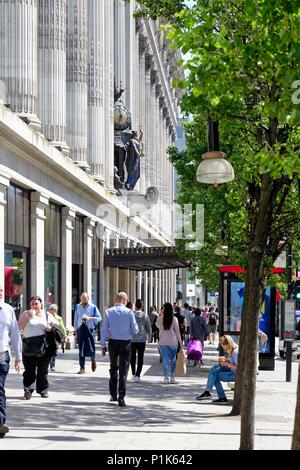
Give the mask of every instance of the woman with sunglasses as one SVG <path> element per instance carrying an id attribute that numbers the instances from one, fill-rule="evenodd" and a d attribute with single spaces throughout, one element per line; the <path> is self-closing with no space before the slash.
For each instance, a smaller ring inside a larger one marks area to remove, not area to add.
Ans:
<path id="1" fill-rule="evenodd" d="M 31 399 L 36 381 L 36 392 L 40 394 L 42 398 L 48 398 L 48 369 L 51 358 L 54 352 L 47 347 L 44 355 L 40 357 L 36 356 L 28 356 L 23 353 L 22 361 L 25 369 L 23 375 L 24 397 L 27 400 Z M 24 312 L 21 316 L 18 322 L 19 328 L 23 333 L 23 338 L 30 338 L 44 335 L 51 330 L 51 324 L 56 324 L 55 320 L 51 314 L 47 313 L 43 310 L 42 299 L 38 296 L 33 296 L 30 300 L 30 309 Z"/>
<path id="2" fill-rule="evenodd" d="M 228 356 L 226 357 L 223 356 L 219 357 L 219 365 L 211 367 L 209 374 L 205 391 L 195 398 L 198 400 L 207 400 L 212 398 L 211 392 L 214 386 L 215 386 L 218 395 L 218 399 L 213 400 L 213 402 L 220 403 L 228 401 L 222 386 L 221 382 L 228 382 L 235 381 L 237 363 L 238 359 L 238 346 L 229 335 L 225 335 L 220 338 L 220 345 Z"/>

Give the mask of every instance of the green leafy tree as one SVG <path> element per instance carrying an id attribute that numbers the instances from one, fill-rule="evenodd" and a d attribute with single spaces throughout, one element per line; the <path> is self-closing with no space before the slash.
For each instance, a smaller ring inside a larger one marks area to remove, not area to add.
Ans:
<path id="1" fill-rule="evenodd" d="M 198 0 L 181 6 L 179 12 L 170 11 L 168 15 L 161 10 L 169 24 L 165 26 L 169 32 L 168 37 L 174 47 L 180 48 L 187 58 L 181 62 L 187 72 L 186 79 L 176 79 L 176 85 L 186 89 L 182 105 L 187 114 L 212 115 L 221 122 L 223 139 L 228 137 L 227 145 L 235 150 L 236 162 L 246 184 L 244 209 L 236 215 L 237 219 L 241 216 L 244 225 L 244 210 L 246 214 L 246 255 L 245 296 L 243 305 L 239 360 L 233 414 L 241 413 L 241 449 L 254 449 L 254 419 L 256 376 L 256 352 L 258 320 L 265 287 L 272 265 L 284 245 L 279 246 L 280 240 L 287 240 L 291 242 L 299 236 L 299 183 L 300 161 L 299 157 L 300 139 L 299 125 L 300 121 L 299 91 L 300 67 L 299 63 L 300 45 L 300 2 L 281 0 L 274 2 L 263 0 Z M 144 13 L 151 14 L 151 4 L 141 1 L 145 8 Z M 300 421 L 299 408 L 297 404 L 295 423 Z M 169 2 L 161 2 L 166 9 Z M 298 404 L 300 397 L 300 388 L 298 388 Z"/>

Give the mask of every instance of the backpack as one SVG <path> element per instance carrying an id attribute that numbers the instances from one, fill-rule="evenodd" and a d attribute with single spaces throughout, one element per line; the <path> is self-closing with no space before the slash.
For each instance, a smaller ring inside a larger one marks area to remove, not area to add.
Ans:
<path id="1" fill-rule="evenodd" d="M 208 324 L 212 326 L 215 326 L 216 324 L 216 315 L 213 313 L 212 312 L 209 316 L 209 319 Z"/>

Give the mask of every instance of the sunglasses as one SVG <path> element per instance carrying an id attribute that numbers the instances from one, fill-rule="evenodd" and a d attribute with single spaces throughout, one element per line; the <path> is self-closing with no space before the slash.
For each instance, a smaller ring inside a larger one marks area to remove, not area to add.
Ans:
<path id="1" fill-rule="evenodd" d="M 221 344 L 222 346 L 230 344 L 229 343 L 227 339 L 228 338 L 224 338 L 224 339 Z"/>

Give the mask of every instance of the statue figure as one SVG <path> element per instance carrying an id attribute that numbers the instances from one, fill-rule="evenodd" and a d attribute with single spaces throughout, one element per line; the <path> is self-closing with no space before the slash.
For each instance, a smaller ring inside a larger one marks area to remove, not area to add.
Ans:
<path id="1" fill-rule="evenodd" d="M 125 185 L 128 190 L 133 190 L 137 182 L 140 177 L 140 159 L 143 154 L 143 147 L 142 138 L 143 134 L 140 130 L 140 135 L 138 139 L 136 131 L 131 131 L 131 136 L 128 143 L 126 147 L 126 162 L 125 162 L 127 173 L 127 177 Z"/>

